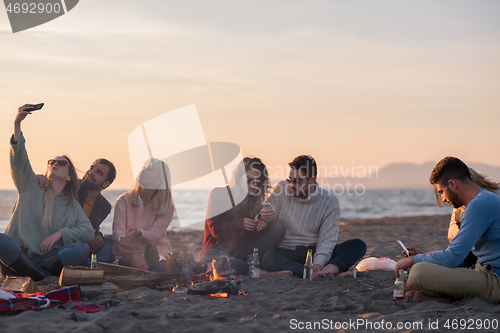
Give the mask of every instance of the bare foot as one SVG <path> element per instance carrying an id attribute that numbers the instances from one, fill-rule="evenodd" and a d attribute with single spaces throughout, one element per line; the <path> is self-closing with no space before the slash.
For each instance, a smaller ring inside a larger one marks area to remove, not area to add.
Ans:
<path id="1" fill-rule="evenodd" d="M 354 277 L 354 272 L 352 271 L 344 271 L 346 272 L 339 273 L 335 276 L 344 277 Z"/>
<path id="2" fill-rule="evenodd" d="M 334 276 L 343 277 L 354 277 L 354 273 L 351 271 L 347 271 L 345 272 L 339 273 Z M 322 271 L 320 271 L 313 276 L 316 277 L 325 277 L 328 275 L 326 274 L 331 274 L 333 273 L 326 273 Z"/>
<path id="3" fill-rule="evenodd" d="M 443 301 L 451 303 L 453 299 L 446 297 L 432 297 L 418 290 L 414 291 L 408 291 L 405 295 L 407 300 L 422 301 L 426 302 L 427 301 Z"/>
<path id="4" fill-rule="evenodd" d="M 264 270 L 261 269 L 260 272 L 261 275 L 266 276 L 275 276 L 279 275 L 286 274 L 292 275 L 292 272 L 287 270 L 280 271 L 276 271 L 272 272 Z"/>
<path id="5" fill-rule="evenodd" d="M 333 264 L 327 264 L 327 265 L 313 276 L 324 277 L 328 274 L 330 274 L 337 275 L 339 272 L 339 267 Z"/>

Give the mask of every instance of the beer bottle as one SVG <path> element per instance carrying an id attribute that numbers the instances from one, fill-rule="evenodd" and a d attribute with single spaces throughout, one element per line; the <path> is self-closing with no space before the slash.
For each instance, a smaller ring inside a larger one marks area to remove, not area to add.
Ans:
<path id="1" fill-rule="evenodd" d="M 260 264 L 258 252 L 258 248 L 254 248 L 253 257 L 252 263 L 250 268 L 251 270 L 251 277 L 254 278 L 260 278 Z"/>
<path id="2" fill-rule="evenodd" d="M 304 265 L 303 278 L 304 279 L 309 279 L 311 282 L 313 278 L 313 265 L 312 250 L 310 249 L 308 249 L 307 254 L 306 261 Z"/>
<path id="3" fill-rule="evenodd" d="M 403 300 L 405 295 L 405 291 L 404 278 L 403 271 L 401 268 L 399 271 L 399 278 L 394 282 L 393 301 L 399 300 Z"/>

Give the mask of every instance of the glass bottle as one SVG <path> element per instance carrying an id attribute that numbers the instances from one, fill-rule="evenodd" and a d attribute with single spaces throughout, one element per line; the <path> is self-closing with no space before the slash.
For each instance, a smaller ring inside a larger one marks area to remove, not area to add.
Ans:
<path id="1" fill-rule="evenodd" d="M 394 282 L 393 301 L 400 300 L 404 300 L 405 292 L 403 269 L 399 269 L 399 278 Z"/>
<path id="2" fill-rule="evenodd" d="M 260 264 L 258 252 L 258 248 L 254 248 L 253 257 L 250 269 L 251 269 L 251 277 L 254 278 L 260 278 Z"/>
<path id="3" fill-rule="evenodd" d="M 304 265 L 303 278 L 304 279 L 309 279 L 311 282 L 313 278 L 313 265 L 312 250 L 308 248 L 306 260 Z"/>
<path id="4" fill-rule="evenodd" d="M 97 259 L 96 254 L 92 254 L 91 257 L 91 265 L 90 269 L 97 269 Z"/>

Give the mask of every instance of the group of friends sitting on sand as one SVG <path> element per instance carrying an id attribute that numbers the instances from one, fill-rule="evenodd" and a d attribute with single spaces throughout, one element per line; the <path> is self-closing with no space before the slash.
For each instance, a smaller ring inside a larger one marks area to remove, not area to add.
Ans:
<path id="1" fill-rule="evenodd" d="M 116 178 L 116 168 L 106 159 L 96 159 L 80 181 L 74 165 L 66 155 L 49 159 L 45 175 L 35 175 L 28 158 L 21 123 L 29 114 L 30 103 L 18 108 L 14 123 L 14 133 L 11 138 L 10 160 L 12 177 L 18 192 L 18 199 L 10 221 L 0 238 L 0 266 L 2 275 L 28 276 L 37 281 L 60 273 L 64 266 L 88 266 L 91 252 L 96 254 L 99 261 L 111 263 L 117 260 L 120 265 L 161 272 L 168 271 L 172 248 L 166 238 L 166 230 L 172 220 L 175 210 L 169 185 L 170 174 L 167 164 L 155 157 L 146 161 L 132 190 L 120 196 L 115 205 L 112 235 L 104 236 L 98 229 L 111 210 L 111 205 L 101 194 Z M 367 247 L 361 239 L 352 239 L 337 244 L 340 222 L 340 207 L 338 197 L 318 185 L 316 160 L 308 155 L 299 155 L 290 162 L 289 178 L 276 184 L 271 190 L 267 168 L 259 158 L 245 157 L 236 170 L 229 186 L 212 189 L 209 197 L 205 223 L 203 247 L 199 255 L 200 263 L 208 263 L 222 255 L 228 256 L 238 275 L 249 274 L 253 249 L 257 248 L 261 263 L 261 274 L 289 274 L 302 277 L 308 249 L 313 253 L 313 274 L 320 277 L 329 274 L 344 276 L 353 274 L 348 270 L 365 255 Z M 437 164 L 430 177 L 439 203 L 448 203 L 454 207 L 448 237 L 450 244 L 446 249 L 425 253 L 414 247 L 408 247 L 410 254 L 397 262 L 395 272 L 410 269 L 407 298 L 417 300 L 456 299 L 476 296 L 492 302 L 500 302 L 500 184 L 489 180 L 469 168 L 458 158 L 446 157 Z"/>

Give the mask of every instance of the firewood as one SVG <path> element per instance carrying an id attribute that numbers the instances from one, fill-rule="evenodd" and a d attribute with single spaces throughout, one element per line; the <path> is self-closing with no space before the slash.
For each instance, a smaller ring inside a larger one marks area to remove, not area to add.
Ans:
<path id="1" fill-rule="evenodd" d="M 4 290 L 15 292 L 24 293 L 34 293 L 39 292 L 35 284 L 30 277 L 12 276 L 8 276 L 2 284 L 0 288 Z"/>
<path id="2" fill-rule="evenodd" d="M 97 264 L 97 268 L 103 270 L 105 275 L 137 275 L 154 274 L 153 272 L 145 271 L 140 269 L 124 266 L 117 265 L 113 264 L 98 262 Z"/>
<path id="3" fill-rule="evenodd" d="M 202 295 L 209 294 L 214 294 L 220 292 L 237 295 L 239 291 L 238 284 L 237 286 L 236 280 L 217 280 L 219 279 L 211 281 L 194 284 L 188 287 L 188 294 L 198 294 Z"/>
<path id="4" fill-rule="evenodd" d="M 61 273 L 59 281 L 59 286 L 78 285 L 101 285 L 104 280 L 104 271 L 100 269 L 91 269 L 80 267 L 64 267 Z"/>
<path id="5" fill-rule="evenodd" d="M 133 275 L 105 275 L 105 282 L 110 282 L 118 286 L 123 290 L 129 290 L 143 286 L 154 289 L 158 285 L 166 286 L 164 284 L 169 284 L 173 288 L 176 284 L 176 280 L 180 278 L 180 274 L 176 273 L 159 273 L 155 274 Z"/>

